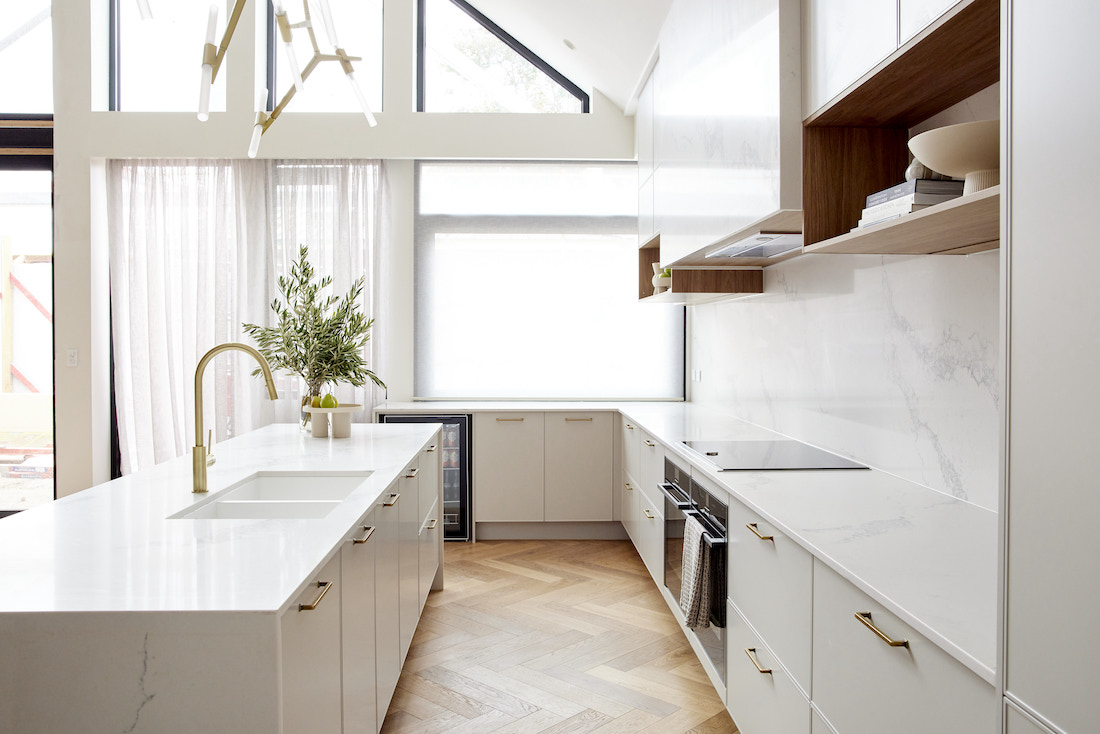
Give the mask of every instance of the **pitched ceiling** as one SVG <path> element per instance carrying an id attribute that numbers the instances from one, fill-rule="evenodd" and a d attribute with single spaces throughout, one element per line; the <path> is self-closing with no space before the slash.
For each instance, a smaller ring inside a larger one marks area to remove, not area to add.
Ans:
<path id="1" fill-rule="evenodd" d="M 625 110 L 657 42 L 659 30 L 673 0 L 507 0 L 468 0 L 482 13 L 587 92 L 597 89 L 621 109 Z"/>

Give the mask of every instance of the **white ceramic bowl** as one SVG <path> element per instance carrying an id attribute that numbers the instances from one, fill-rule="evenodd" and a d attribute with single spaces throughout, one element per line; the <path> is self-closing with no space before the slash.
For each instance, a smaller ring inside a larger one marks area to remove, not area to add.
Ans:
<path id="1" fill-rule="evenodd" d="M 934 171 L 953 177 L 965 179 L 964 194 L 972 193 L 999 183 L 999 134 L 1000 122 L 996 120 L 983 121 L 964 123 L 933 129 L 915 136 L 908 143 L 909 149 L 918 160 Z"/>

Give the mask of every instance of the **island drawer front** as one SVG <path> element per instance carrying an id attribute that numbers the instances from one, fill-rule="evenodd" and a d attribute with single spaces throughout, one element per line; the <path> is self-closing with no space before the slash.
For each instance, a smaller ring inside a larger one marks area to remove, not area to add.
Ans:
<path id="1" fill-rule="evenodd" d="M 281 615 L 280 626 L 282 657 L 283 732 L 287 734 L 324 733 L 338 734 L 342 731 L 341 670 L 341 625 L 340 554 L 336 554 L 323 568 L 289 608 Z"/>
<path id="2" fill-rule="evenodd" d="M 881 731 L 903 734 L 994 732 L 997 724 L 997 699 L 994 688 L 822 563 L 815 560 L 813 627 L 813 702 L 840 734 Z M 867 621 L 896 643 L 907 641 L 907 646 L 891 646 L 856 616 L 867 611 L 872 615 Z"/>
<path id="3" fill-rule="evenodd" d="M 419 515 L 422 520 L 437 501 L 440 491 L 441 464 L 440 459 L 442 451 L 439 447 L 440 442 L 438 433 L 432 440 L 431 445 L 419 454 L 417 466 L 419 471 L 417 478 L 419 495 L 418 499 Z"/>
<path id="4" fill-rule="evenodd" d="M 442 519 L 438 513 L 439 505 L 437 501 L 427 511 L 419 532 L 419 545 L 418 604 L 420 613 L 422 613 L 439 565 L 439 544 L 441 540 L 442 526 Z"/>
<path id="5" fill-rule="evenodd" d="M 733 604 L 727 601 L 727 662 L 728 690 L 727 707 L 741 734 L 808 734 L 810 730 L 810 708 L 808 700 L 778 663 L 775 655 L 759 639 Z"/>
<path id="6" fill-rule="evenodd" d="M 784 663 L 794 680 L 806 693 L 810 695 L 813 595 L 813 559 L 810 554 L 742 504 L 732 499 L 729 504 L 728 591 L 729 597 Z"/>

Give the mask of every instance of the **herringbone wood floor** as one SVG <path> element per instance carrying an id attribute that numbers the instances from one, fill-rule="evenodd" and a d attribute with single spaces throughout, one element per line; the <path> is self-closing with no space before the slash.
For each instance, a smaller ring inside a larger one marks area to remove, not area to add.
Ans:
<path id="1" fill-rule="evenodd" d="M 381 732 L 385 734 L 529 734 L 625 734 L 736 733 L 735 727 L 630 541 L 484 541 L 473 544 L 446 544 L 445 590 L 431 593 Z"/>

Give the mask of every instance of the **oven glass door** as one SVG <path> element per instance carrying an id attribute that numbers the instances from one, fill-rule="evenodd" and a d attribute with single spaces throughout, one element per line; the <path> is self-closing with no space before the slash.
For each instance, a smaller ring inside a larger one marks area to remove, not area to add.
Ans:
<path id="1" fill-rule="evenodd" d="M 725 502 L 709 492 L 692 479 L 690 485 L 690 494 L 700 519 L 707 533 L 710 558 L 710 594 L 711 606 L 708 626 L 693 629 L 722 681 L 726 682 L 726 660 L 727 534 L 728 507 Z"/>
<path id="2" fill-rule="evenodd" d="M 683 510 L 690 508 L 690 501 L 675 483 L 667 481 L 660 486 L 664 497 L 664 515 L 665 521 L 664 536 L 664 583 L 675 600 L 679 602 L 682 585 L 682 570 L 683 542 L 686 520 Z"/>

